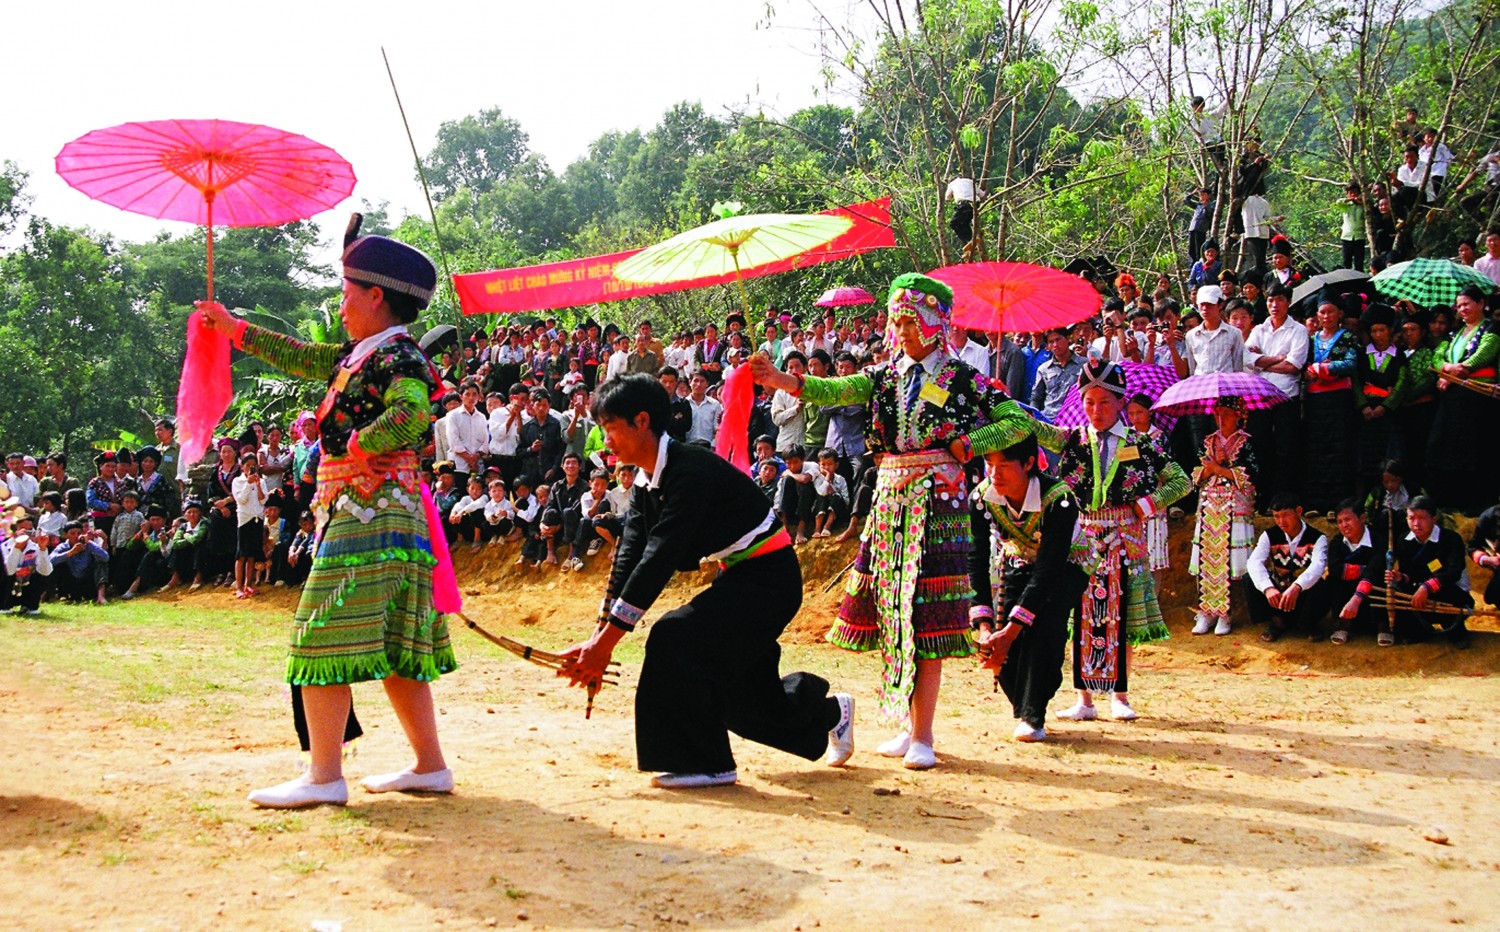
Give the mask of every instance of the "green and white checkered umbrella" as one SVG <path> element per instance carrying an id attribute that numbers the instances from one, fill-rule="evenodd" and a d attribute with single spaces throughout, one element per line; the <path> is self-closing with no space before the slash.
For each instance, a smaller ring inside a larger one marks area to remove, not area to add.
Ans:
<path id="1" fill-rule="evenodd" d="M 1496 286 L 1489 278 L 1472 268 L 1444 259 L 1417 258 L 1409 261 L 1393 264 L 1373 277 L 1372 281 L 1381 293 L 1393 299 L 1410 301 L 1421 307 L 1452 305 L 1461 289 L 1469 285 L 1478 285 L 1486 294 L 1494 291 Z"/>

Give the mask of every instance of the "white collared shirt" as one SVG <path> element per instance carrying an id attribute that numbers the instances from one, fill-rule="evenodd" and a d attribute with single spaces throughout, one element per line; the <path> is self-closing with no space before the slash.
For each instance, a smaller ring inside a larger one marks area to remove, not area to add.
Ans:
<path id="1" fill-rule="evenodd" d="M 482 454 L 488 453 L 490 441 L 488 416 L 476 408 L 471 412 L 461 405 L 444 416 L 447 443 L 446 450 L 453 459 L 457 473 L 464 474 L 469 473 L 469 462 L 455 453 Z"/>
<path id="2" fill-rule="evenodd" d="M 983 497 L 986 501 L 1003 506 L 1014 520 L 1026 513 L 1040 512 L 1042 505 L 1042 501 L 1040 489 L 1040 481 L 1035 475 L 1029 479 L 1020 509 L 1012 507 L 1008 498 L 1002 494 L 991 484 L 986 491 Z"/>
<path id="3" fill-rule="evenodd" d="M 1372 536 L 1367 526 L 1358 542 L 1350 542 L 1347 537 L 1343 538 L 1345 544 L 1351 551 L 1359 549 L 1363 547 L 1372 547 Z"/>
<path id="4" fill-rule="evenodd" d="M 660 477 L 666 466 L 670 436 L 664 433 L 660 436 L 657 456 L 654 463 L 649 469 L 643 464 L 636 464 L 638 468 L 637 477 L 646 474 L 648 478 L 645 484 L 647 488 L 654 490 L 660 488 Z"/>
<path id="5" fill-rule="evenodd" d="M 1310 343 L 1305 326 L 1288 315 L 1279 329 L 1274 326 L 1270 318 L 1257 325 L 1252 331 L 1244 353 L 1248 368 L 1261 375 L 1290 398 L 1297 398 L 1301 391 L 1301 372 L 1305 368 Z M 1265 355 L 1285 357 L 1286 361 L 1296 368 L 1296 374 L 1278 373 L 1256 367 L 1255 362 Z"/>
<path id="6" fill-rule="evenodd" d="M 345 368 L 355 368 L 362 364 L 374 351 L 388 339 L 399 334 L 408 333 L 406 325 L 399 324 L 386 328 L 378 333 L 362 339 L 356 343 L 351 354 L 344 363 Z"/>
<path id="7" fill-rule="evenodd" d="M 1245 365 L 1244 340 L 1240 332 L 1226 321 L 1221 320 L 1218 327 L 1211 330 L 1202 325 L 1188 332 L 1184 338 L 1184 353 L 1190 374 L 1242 372 Z"/>
<path id="8" fill-rule="evenodd" d="M 1314 532 L 1304 520 L 1296 537 L 1289 537 L 1288 544 L 1293 552 L 1310 533 L 1314 535 L 1313 551 L 1308 565 L 1294 582 L 1304 592 L 1320 581 L 1326 569 L 1328 538 Z M 1273 587 L 1266 565 L 1271 549 L 1269 532 L 1262 532 L 1258 538 L 1247 565 L 1247 573 L 1257 589 L 1262 592 Z"/>

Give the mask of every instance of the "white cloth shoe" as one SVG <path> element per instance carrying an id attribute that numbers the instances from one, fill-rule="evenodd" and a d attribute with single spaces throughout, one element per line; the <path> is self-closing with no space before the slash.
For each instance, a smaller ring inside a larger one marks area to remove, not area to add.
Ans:
<path id="1" fill-rule="evenodd" d="M 1045 727 L 1033 728 L 1030 724 L 1023 720 L 1017 722 L 1013 735 L 1013 740 L 1024 743 L 1044 742 L 1046 738 Z"/>
<path id="2" fill-rule="evenodd" d="M 937 763 L 933 746 L 912 741 L 903 758 L 903 766 L 910 770 L 923 770 L 932 769 Z"/>
<path id="3" fill-rule="evenodd" d="M 1214 628 L 1214 634 L 1217 636 L 1225 636 L 1231 633 L 1231 623 L 1227 617 L 1219 618 Z"/>
<path id="4" fill-rule="evenodd" d="M 1213 628 L 1214 624 L 1213 619 L 1199 612 L 1195 617 L 1195 624 L 1191 633 L 1194 635 L 1207 635 Z"/>
<path id="5" fill-rule="evenodd" d="M 366 777 L 360 783 L 366 791 L 372 793 L 395 792 L 415 792 L 445 794 L 454 792 L 454 781 L 451 769 L 445 769 L 422 774 L 416 773 L 409 769 L 394 773 Z"/>
<path id="6" fill-rule="evenodd" d="M 1132 709 L 1130 705 L 1117 699 L 1112 699 L 1111 704 L 1111 712 L 1113 720 L 1118 721 L 1135 721 L 1138 717 L 1137 713 Z"/>
<path id="7" fill-rule="evenodd" d="M 876 753 L 885 757 L 904 757 L 911 745 L 910 733 L 904 731 L 876 747 Z"/>
<path id="8" fill-rule="evenodd" d="M 832 697 L 837 701 L 840 709 L 840 721 L 829 733 L 829 745 L 825 762 L 829 766 L 838 767 L 846 763 L 855 751 L 853 731 L 855 702 L 853 697 L 847 694 L 836 694 Z"/>
<path id="9" fill-rule="evenodd" d="M 292 809 L 327 804 L 342 806 L 347 804 L 348 794 L 346 782 L 342 779 L 320 784 L 310 782 L 305 776 L 281 784 L 252 791 L 248 798 L 251 803 L 261 808 L 280 809 Z"/>
<path id="10" fill-rule="evenodd" d="M 1086 705 L 1080 702 L 1061 712 L 1057 713 L 1057 718 L 1075 721 L 1091 721 L 1097 719 L 1097 711 L 1094 705 Z"/>
<path id="11" fill-rule="evenodd" d="M 729 771 L 718 773 L 663 773 L 655 775 L 651 781 L 652 786 L 660 788 L 678 789 L 697 788 L 730 785 L 737 783 L 737 771 Z"/>

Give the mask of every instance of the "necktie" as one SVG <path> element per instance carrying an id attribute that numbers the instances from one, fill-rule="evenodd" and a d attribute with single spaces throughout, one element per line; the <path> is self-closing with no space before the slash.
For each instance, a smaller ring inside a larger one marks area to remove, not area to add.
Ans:
<path id="1" fill-rule="evenodd" d="M 914 409 L 919 399 L 923 378 L 924 368 L 920 365 L 913 365 L 908 371 L 907 376 L 908 382 L 906 392 L 906 406 L 908 410 Z"/>

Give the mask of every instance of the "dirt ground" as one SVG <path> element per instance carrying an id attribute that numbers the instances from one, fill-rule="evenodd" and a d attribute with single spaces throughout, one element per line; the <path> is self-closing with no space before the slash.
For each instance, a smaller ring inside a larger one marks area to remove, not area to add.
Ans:
<path id="1" fill-rule="evenodd" d="M 112 624 L 109 615 L 56 609 L 44 620 L 0 618 L 0 740 L 8 752 L 0 794 L 0 907 L 9 927 L 372 929 L 419 926 L 957 928 L 1070 927 L 1407 928 L 1454 924 L 1494 927 L 1500 900 L 1500 822 L 1497 805 L 1500 632 L 1485 623 L 1466 653 L 1436 643 L 1382 650 L 1362 638 L 1342 648 L 1292 639 L 1267 647 L 1246 627 L 1227 638 L 1190 638 L 1190 589 L 1176 576 L 1164 588 L 1175 639 L 1138 651 L 1135 723 L 1051 723 L 1046 745 L 1012 744 L 1010 710 L 971 664 L 951 663 L 938 722 L 939 769 L 917 775 L 869 752 L 889 731 L 874 715 L 879 662 L 820 644 L 837 596 L 821 589 L 853 550 L 816 541 L 803 552 L 809 598 L 786 638 L 784 669 L 813 668 L 859 698 L 858 754 L 840 771 L 738 742 L 741 785 L 708 791 L 658 792 L 634 768 L 630 695 L 641 639 L 626 654 L 625 687 L 601 694 L 592 721 L 582 718 L 582 696 L 465 631 L 455 631 L 462 669 L 436 686 L 443 739 L 459 785 L 452 798 L 369 796 L 353 788 L 349 807 L 282 813 L 253 810 L 243 798 L 251 788 L 291 777 L 300 766 L 278 668 L 293 596 L 276 592 L 247 606 L 217 593 L 147 599 L 152 623 Z M 542 646 L 561 647 L 590 625 L 603 581 L 598 569 L 572 576 L 522 574 L 490 555 L 458 558 L 472 614 L 485 625 Z M 352 779 L 408 764 L 406 745 L 377 685 L 356 687 L 356 705 L 368 731 L 346 769 Z M 660 604 L 677 605 L 700 580 L 681 579 Z M 70 643 L 99 662 L 70 666 Z M 196 624 L 210 609 L 225 621 Z"/>

